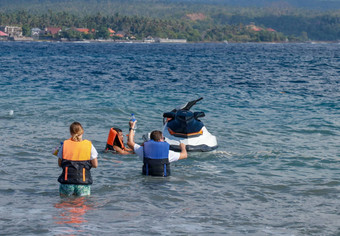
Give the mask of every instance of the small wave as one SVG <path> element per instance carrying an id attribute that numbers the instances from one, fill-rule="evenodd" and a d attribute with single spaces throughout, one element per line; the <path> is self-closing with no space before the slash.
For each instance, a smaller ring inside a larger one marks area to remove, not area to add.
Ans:
<path id="1" fill-rule="evenodd" d="M 2 115 L 1 114 L 0 119 L 10 119 L 14 118 L 14 110 L 10 110 L 6 113 L 8 114 Z"/>
<path id="2" fill-rule="evenodd" d="M 316 134 L 330 136 L 334 136 L 337 134 L 331 130 L 319 129 L 295 129 L 297 130 L 293 130 L 293 132 L 303 134 L 307 134 L 305 135 L 312 134 Z"/>
<path id="3" fill-rule="evenodd" d="M 306 83 L 310 83 L 308 81 L 302 80 L 292 80 L 288 82 L 298 84 Z"/>
<path id="4" fill-rule="evenodd" d="M 258 151 L 246 153 L 235 153 L 222 150 L 215 150 L 207 153 L 209 153 L 209 156 L 213 155 L 216 157 L 220 157 L 229 158 L 233 157 L 242 158 L 260 158 L 275 157 L 279 154 L 278 153 L 277 151 L 270 150 L 272 151 Z M 201 156 L 204 156 L 202 153 Z"/>
<path id="5" fill-rule="evenodd" d="M 278 154 L 278 152 L 271 150 L 269 151 L 261 151 L 251 152 L 244 155 L 244 157 L 259 158 L 276 157 Z"/>
<path id="6" fill-rule="evenodd" d="M 13 116 L 0 116 L 0 119 L 9 120 L 9 119 L 13 119 L 15 117 Z"/>
<path id="7" fill-rule="evenodd" d="M 89 72 L 93 75 L 105 75 L 109 73 L 102 71 L 91 71 L 93 72 Z"/>
<path id="8" fill-rule="evenodd" d="M 234 155 L 233 153 L 226 151 L 224 151 L 220 150 L 222 151 L 216 150 L 212 151 L 211 153 L 218 155 L 223 155 L 230 156 L 230 157 Z"/>

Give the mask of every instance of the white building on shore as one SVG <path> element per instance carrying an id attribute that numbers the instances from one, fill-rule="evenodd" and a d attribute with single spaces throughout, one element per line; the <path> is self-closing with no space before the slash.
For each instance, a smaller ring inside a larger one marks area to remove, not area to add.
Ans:
<path id="1" fill-rule="evenodd" d="M 0 31 L 2 31 L 7 34 L 8 34 L 9 37 L 21 37 L 23 36 L 22 31 L 22 27 L 12 26 L 0 26 Z"/>

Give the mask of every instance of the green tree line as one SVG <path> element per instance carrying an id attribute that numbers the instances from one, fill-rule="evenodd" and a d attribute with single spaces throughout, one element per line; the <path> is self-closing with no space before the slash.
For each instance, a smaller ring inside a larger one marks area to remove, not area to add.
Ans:
<path id="1" fill-rule="evenodd" d="M 287 12 L 283 14 L 277 14 L 274 9 L 269 9 L 266 13 L 258 14 L 234 14 L 232 15 L 223 13 L 212 15 L 213 21 L 215 25 L 236 24 L 249 24 L 249 22 L 253 22 L 257 25 L 264 25 L 290 36 L 304 38 L 307 36 L 309 40 L 328 41 L 335 41 L 340 40 L 340 13 L 331 12 L 322 13 L 318 13 L 311 11 L 301 11 Z"/>
<path id="2" fill-rule="evenodd" d="M 63 27 L 60 37 L 81 39 L 100 38 L 109 38 L 108 27 L 116 31 L 123 31 L 128 37 L 133 36 L 138 39 L 142 39 L 149 36 L 163 38 L 186 39 L 193 42 L 204 41 L 222 41 L 227 40 L 233 42 L 263 42 L 282 41 L 286 38 L 282 33 L 265 31 L 255 32 L 242 24 L 226 25 L 216 25 L 202 21 L 197 22 L 184 19 L 179 20 L 173 19 L 157 19 L 148 17 L 130 16 L 123 16 L 116 14 L 109 16 L 104 16 L 99 13 L 94 15 L 85 15 L 81 16 L 65 12 L 54 12 L 50 10 L 46 13 L 42 14 L 32 14 L 25 11 L 18 11 L 7 13 L 0 13 L 0 25 L 15 25 L 22 26 L 24 35 L 29 36 L 31 28 L 37 27 L 43 29 L 47 27 Z M 82 28 L 95 29 L 96 34 L 86 34 L 88 35 L 68 30 L 73 27 Z"/>
<path id="3" fill-rule="evenodd" d="M 221 40 L 234 40 L 242 38 L 253 40 L 261 40 L 261 38 L 281 38 L 280 33 L 273 33 L 263 32 L 255 33 L 241 27 L 252 23 L 265 28 L 272 28 L 285 35 L 291 40 L 298 39 L 304 40 L 335 41 L 340 40 L 340 4 L 338 0 L 302 0 L 297 2 L 293 0 L 279 1 L 257 1 L 247 0 L 243 1 L 229 0 L 175 0 L 171 1 L 161 0 L 39 0 L 0 0 L 0 14 L 9 14 L 12 21 L 18 23 L 21 19 L 14 18 L 30 18 L 26 24 L 30 25 L 32 21 L 45 20 L 41 25 L 55 25 L 68 27 L 72 25 L 91 25 L 98 27 L 105 27 L 105 24 L 99 26 L 97 21 L 101 19 L 116 30 L 125 31 L 129 34 L 135 34 L 137 38 L 146 35 L 158 36 L 162 35 L 176 38 L 185 37 L 192 41 Z M 191 21 L 186 16 L 191 13 L 202 13 L 207 17 L 203 20 Z M 315 10 L 304 8 L 295 8 L 299 6 L 315 6 Z M 316 10 L 316 8 L 321 9 L 327 5 L 328 11 Z M 17 13 L 26 11 L 26 15 L 20 17 Z M 167 23 L 166 29 L 156 28 Z M 114 20 L 110 19 L 118 13 L 120 15 Z M 94 18 L 97 22 L 92 23 L 88 21 Z M 48 9 L 58 9 L 59 12 L 53 11 Z M 115 21 L 120 24 L 125 26 L 115 25 Z M 263 3 L 261 8 L 257 3 Z M 226 32 L 230 27 L 233 35 L 230 31 Z M 144 30 L 141 34 L 140 27 Z M 139 23 L 135 24 L 136 19 Z M 61 16 L 65 16 L 64 20 Z"/>

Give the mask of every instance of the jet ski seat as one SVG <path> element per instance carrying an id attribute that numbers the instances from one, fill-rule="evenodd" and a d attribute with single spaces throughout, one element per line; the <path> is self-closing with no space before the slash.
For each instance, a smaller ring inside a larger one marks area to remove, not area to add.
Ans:
<path id="1" fill-rule="evenodd" d="M 194 137 L 202 135 L 203 133 L 202 129 L 204 125 L 200 120 L 198 120 L 199 117 L 203 117 L 205 116 L 204 112 L 193 112 L 186 110 L 179 110 L 176 112 L 168 112 L 163 114 L 163 117 L 168 118 L 169 118 L 169 120 L 167 126 L 170 134 L 176 137 Z"/>

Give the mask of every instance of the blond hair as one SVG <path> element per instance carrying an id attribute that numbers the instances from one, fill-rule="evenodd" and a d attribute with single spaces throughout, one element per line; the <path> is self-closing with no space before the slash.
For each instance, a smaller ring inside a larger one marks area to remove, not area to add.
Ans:
<path id="1" fill-rule="evenodd" d="M 82 125 L 78 122 L 73 122 L 70 126 L 70 128 L 71 140 L 79 142 L 82 141 L 81 137 L 80 137 L 84 132 Z"/>

